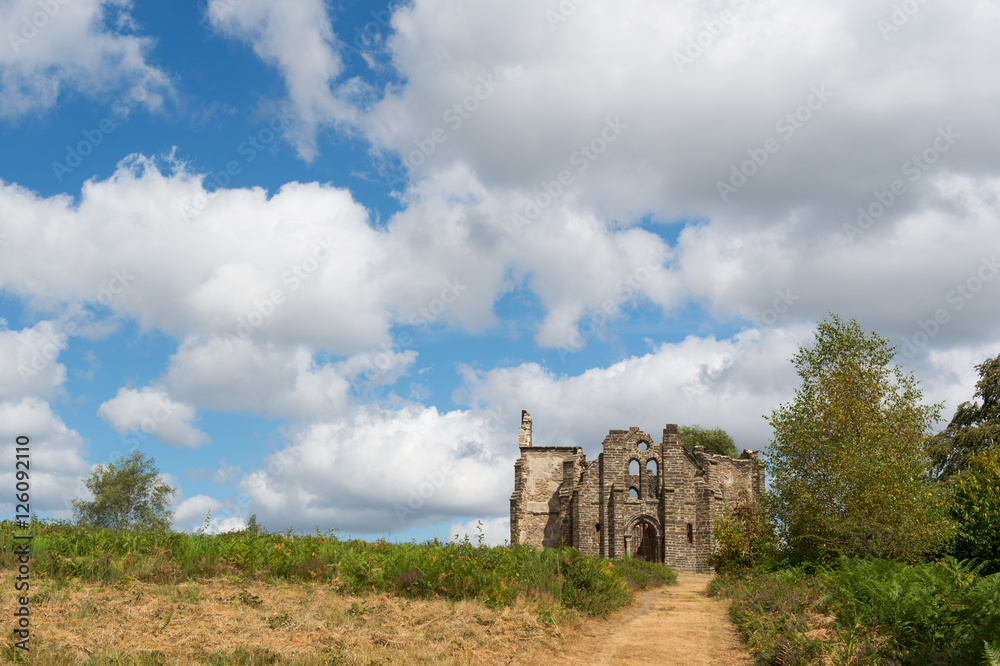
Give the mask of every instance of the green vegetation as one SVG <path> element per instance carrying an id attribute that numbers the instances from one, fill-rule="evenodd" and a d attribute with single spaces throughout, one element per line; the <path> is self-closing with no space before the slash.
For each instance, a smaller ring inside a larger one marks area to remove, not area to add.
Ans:
<path id="1" fill-rule="evenodd" d="M 742 571 L 774 567 L 780 555 L 780 547 L 776 535 L 775 527 L 768 504 L 768 497 L 751 498 L 744 490 L 736 504 L 728 508 L 724 515 L 715 521 L 714 532 L 714 551 L 709 557 L 708 563 L 719 573 L 737 573 Z"/>
<path id="2" fill-rule="evenodd" d="M 967 469 L 959 475 L 954 484 L 952 507 L 952 515 L 959 525 L 952 552 L 956 557 L 982 561 L 983 573 L 1000 573 L 1000 447 L 994 447 L 967 459 Z"/>
<path id="3" fill-rule="evenodd" d="M 737 449 L 733 438 L 721 428 L 708 429 L 695 425 L 679 426 L 678 432 L 684 445 L 688 450 L 692 450 L 696 446 L 704 446 L 707 451 L 732 457 L 738 457 Z"/>
<path id="4" fill-rule="evenodd" d="M 960 404 L 947 428 L 936 436 L 932 442 L 931 451 L 934 461 L 936 476 L 940 479 L 946 479 L 968 468 L 972 457 L 983 453 L 992 448 L 1000 447 L 1000 355 L 975 366 L 981 376 L 976 385 L 974 400 Z"/>
<path id="5" fill-rule="evenodd" d="M 667 566 L 635 560 L 614 562 L 584 555 L 572 548 L 538 550 L 525 546 L 488 547 L 469 543 L 395 543 L 337 539 L 332 533 L 311 535 L 265 534 L 246 531 L 214 535 L 194 535 L 157 531 L 129 531 L 56 523 L 35 522 L 31 525 L 33 570 L 42 577 L 126 584 L 132 579 L 160 583 L 176 583 L 192 579 L 219 576 L 311 581 L 330 584 L 347 595 L 386 592 L 414 598 L 477 599 L 492 607 L 511 605 L 521 598 L 544 598 L 597 617 L 631 603 L 633 589 L 676 582 L 676 574 Z M 15 568 L 14 544 L 15 524 L 7 521 L 0 523 L 0 567 Z"/>
<path id="6" fill-rule="evenodd" d="M 931 462 L 927 450 L 928 432 L 941 407 L 923 405 L 918 382 L 893 364 L 895 352 L 886 339 L 865 330 L 854 319 L 846 322 L 833 315 L 819 324 L 814 347 L 801 347 L 792 360 L 802 381 L 793 402 L 779 406 L 768 419 L 775 432 L 766 463 L 772 486 L 774 514 L 791 556 L 798 561 L 824 561 L 841 554 L 853 557 L 878 557 L 914 561 L 945 546 L 955 529 L 948 516 L 948 500 L 943 487 L 931 480 Z"/>
<path id="7" fill-rule="evenodd" d="M 713 564 L 720 574 L 712 583 L 713 591 L 731 597 L 730 614 L 760 664 L 996 664 L 1000 653 L 1000 457 L 1000 356 L 980 364 L 975 401 L 961 404 L 946 430 L 933 437 L 927 435 L 940 407 L 924 405 L 917 381 L 894 365 L 894 350 L 883 337 L 834 315 L 819 324 L 814 347 L 801 348 L 792 360 L 802 380 L 794 401 L 775 410 L 768 419 L 775 431 L 767 463 L 773 491 L 758 501 L 741 500 L 716 522 Z"/>
<path id="8" fill-rule="evenodd" d="M 810 575 L 802 567 L 741 577 L 733 576 L 716 578 L 715 590 L 733 598 L 730 615 L 756 656 L 757 663 L 786 665 L 816 663 L 824 659 L 835 664 L 986 664 L 990 650 L 1000 649 L 1000 575 L 982 576 L 952 558 L 918 565 L 882 560 L 843 559 Z"/>
<path id="9" fill-rule="evenodd" d="M 168 510 L 169 500 L 176 490 L 161 482 L 158 483 L 159 473 L 152 458 L 147 458 L 141 451 L 136 451 L 104 466 L 99 464 L 85 483 L 95 498 L 91 501 L 73 500 L 74 518 L 79 522 L 105 528 L 120 530 L 169 530 L 172 518 L 172 511 Z"/>

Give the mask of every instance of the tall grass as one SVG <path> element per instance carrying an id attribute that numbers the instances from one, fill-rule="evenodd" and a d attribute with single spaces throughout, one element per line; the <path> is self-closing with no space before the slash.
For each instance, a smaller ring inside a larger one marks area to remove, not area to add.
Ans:
<path id="1" fill-rule="evenodd" d="M 32 565 L 36 575 L 58 579 L 70 577 L 114 583 L 130 578 L 151 582 L 174 583 L 195 578 L 236 575 L 264 579 L 295 579 L 327 583 L 346 593 L 388 592 L 417 598 L 478 599 L 493 607 L 515 604 L 518 598 L 543 598 L 594 616 L 603 616 L 631 602 L 633 589 L 676 582 L 676 574 L 667 566 L 637 561 L 610 561 L 587 556 L 572 548 L 538 550 L 527 546 L 488 547 L 469 543 L 396 543 L 338 539 L 333 533 L 306 535 L 237 532 L 218 535 L 116 531 L 57 522 L 33 522 Z M 13 550 L 15 527 L 10 521 L 0 522 L 0 567 L 9 568 L 16 566 Z"/>
<path id="2" fill-rule="evenodd" d="M 981 577 L 972 566 L 947 558 L 938 562 L 913 565 L 884 560 L 843 559 L 810 575 L 802 567 L 771 573 L 718 579 L 713 588 L 733 598 L 729 612 L 761 664 L 807 664 L 823 658 L 834 664 L 988 664 L 994 652 L 1000 649 L 1000 573 Z"/>

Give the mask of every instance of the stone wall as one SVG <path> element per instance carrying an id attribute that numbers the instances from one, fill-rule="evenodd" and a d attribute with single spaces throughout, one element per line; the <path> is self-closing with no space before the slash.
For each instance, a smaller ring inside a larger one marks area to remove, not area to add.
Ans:
<path id="1" fill-rule="evenodd" d="M 511 498 L 511 541 L 541 547 L 557 547 L 564 541 L 562 505 L 559 492 L 564 480 L 564 463 L 569 458 L 585 459 L 583 451 L 580 447 L 533 447 L 522 447 L 520 457 L 515 464 L 515 488 Z"/>
<path id="2" fill-rule="evenodd" d="M 515 464 L 515 488 L 511 498 L 511 541 L 541 547 L 571 545 L 588 554 L 616 559 L 636 552 L 647 524 L 655 532 L 653 556 L 680 571 L 701 572 L 710 571 L 707 560 L 712 548 L 711 540 L 714 523 L 726 505 L 740 500 L 741 491 L 756 494 L 764 489 L 764 472 L 753 451 L 745 450 L 740 460 L 709 453 L 701 446 L 690 452 L 684 448 L 675 425 L 667 425 L 659 444 L 637 428 L 610 431 L 602 445 L 603 451 L 595 461 L 587 461 L 581 447 L 533 447 L 531 440 L 531 417 L 523 411 L 519 440 L 521 456 Z M 638 473 L 629 467 L 632 462 L 638 463 Z M 629 490 L 634 489 L 638 497 L 630 497 Z"/>

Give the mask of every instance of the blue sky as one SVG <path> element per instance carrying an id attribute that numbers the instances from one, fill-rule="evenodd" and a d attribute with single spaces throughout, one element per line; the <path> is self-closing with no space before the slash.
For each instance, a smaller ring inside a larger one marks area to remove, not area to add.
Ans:
<path id="1" fill-rule="evenodd" d="M 796 379 L 788 360 L 829 311 L 890 337 L 945 419 L 974 391 L 975 365 L 998 351 L 998 134 L 995 129 L 998 2 L 970 3 L 961 11 L 931 4 L 820 2 L 798 8 L 775 2 L 543 1 L 405 3 L 241 0 L 158 3 L 124 0 L 0 0 L 0 434 L 9 449 L 16 434 L 29 433 L 36 448 L 33 506 L 43 515 L 66 519 L 92 467 L 139 447 L 175 486 L 175 528 L 192 530 L 212 511 L 212 530 L 238 529 L 252 513 L 269 529 L 338 529 L 352 536 L 421 539 L 467 531 L 481 520 L 490 542 L 506 539 L 520 409 L 532 412 L 537 443 L 581 445 L 594 456 L 607 430 L 637 425 L 656 437 L 666 422 L 724 427 L 743 448 L 766 449 L 770 434 L 762 416 L 793 396 Z"/>

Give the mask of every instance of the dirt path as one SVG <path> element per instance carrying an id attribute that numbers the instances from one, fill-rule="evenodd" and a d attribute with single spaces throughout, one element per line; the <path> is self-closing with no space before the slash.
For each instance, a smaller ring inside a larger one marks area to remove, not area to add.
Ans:
<path id="1" fill-rule="evenodd" d="M 717 665 L 730 666 L 750 664 L 750 660 L 727 613 L 725 601 L 708 597 L 703 593 L 712 576 L 708 574 L 678 574 L 678 584 L 640 593 L 633 607 L 607 621 L 593 624 L 586 630 L 583 638 L 570 647 L 563 656 L 563 664 L 600 664 Z"/>

